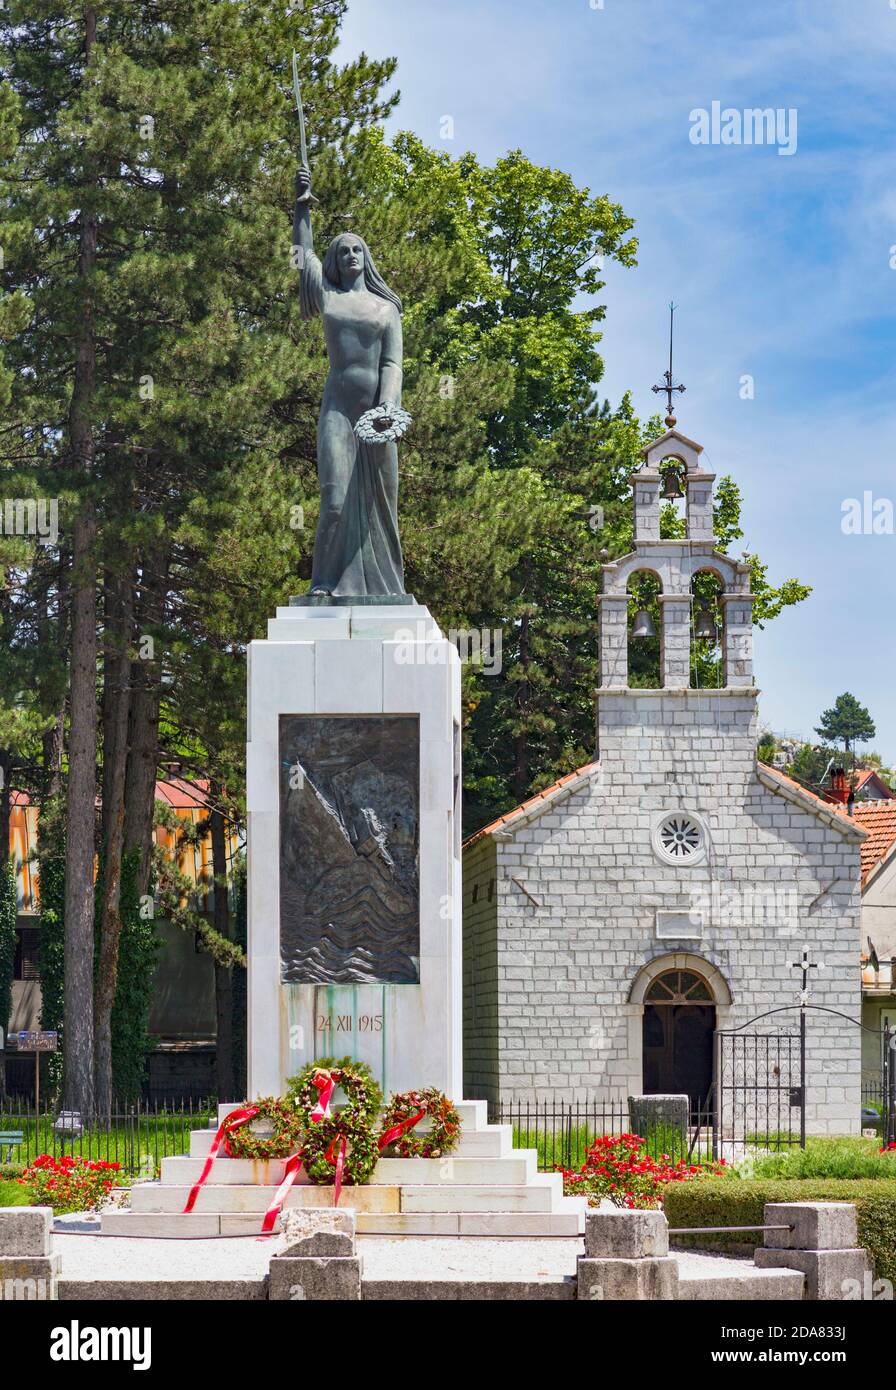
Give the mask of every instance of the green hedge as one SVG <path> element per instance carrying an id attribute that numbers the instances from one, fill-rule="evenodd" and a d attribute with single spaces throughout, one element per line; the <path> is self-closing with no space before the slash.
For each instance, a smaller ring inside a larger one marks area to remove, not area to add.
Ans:
<path id="1" fill-rule="evenodd" d="M 706 1180 L 669 1185 L 664 1198 L 664 1208 L 670 1227 L 762 1224 L 764 1204 L 772 1202 L 815 1201 L 850 1201 L 856 1205 L 859 1242 L 868 1250 L 874 1263 L 876 1277 L 896 1281 L 896 1181 L 885 1179 L 852 1180 L 846 1179 L 816 1180 Z M 734 1253 L 763 1243 L 762 1232 L 738 1234 L 727 1233 L 717 1236 L 675 1236 L 674 1245 Z"/>

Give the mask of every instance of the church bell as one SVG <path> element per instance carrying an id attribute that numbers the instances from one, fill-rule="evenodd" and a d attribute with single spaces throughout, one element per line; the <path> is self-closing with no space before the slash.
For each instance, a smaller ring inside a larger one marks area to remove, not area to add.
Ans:
<path id="1" fill-rule="evenodd" d="M 684 491 L 679 473 L 676 468 L 669 468 L 664 475 L 664 481 L 662 495 L 663 500 L 670 501 L 679 499 L 685 496 Z"/>
<path id="2" fill-rule="evenodd" d="M 701 639 L 715 640 L 717 636 L 717 630 L 714 616 L 708 603 L 704 602 L 699 605 L 695 621 L 694 636 Z"/>
<path id="3" fill-rule="evenodd" d="M 656 627 L 650 614 L 647 610 L 640 610 L 635 615 L 632 633 L 633 637 L 653 638 L 657 636 L 657 632 Z"/>

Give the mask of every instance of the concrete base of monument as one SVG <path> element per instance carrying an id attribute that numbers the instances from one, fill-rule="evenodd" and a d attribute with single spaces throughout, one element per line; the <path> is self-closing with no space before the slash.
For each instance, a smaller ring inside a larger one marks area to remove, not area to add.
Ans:
<path id="1" fill-rule="evenodd" d="M 288 1079 L 317 1058 L 348 1055 L 369 1066 L 386 1094 L 431 1086 L 456 1097 L 462 1088 L 461 684 L 460 658 L 456 645 L 443 636 L 427 609 L 407 596 L 407 603 L 279 606 L 264 638 L 249 644 L 247 776 L 248 848 L 248 1085 L 253 1096 L 283 1095 Z"/>
<path id="2" fill-rule="evenodd" d="M 381 1158 L 368 1185 L 343 1187 L 339 1205 L 355 1209 L 358 1234 L 507 1237 L 575 1237 L 584 1231 L 585 1199 L 563 1196 L 561 1174 L 538 1172 L 536 1151 L 513 1149 L 511 1126 L 488 1124 L 484 1100 L 459 1103 L 463 1129 L 458 1147 L 447 1159 Z M 258 1229 L 284 1173 L 284 1161 L 263 1162 L 219 1157 L 189 1216 L 182 1213 L 190 1190 L 199 1177 L 214 1134 L 213 1128 L 192 1132 L 190 1156 L 163 1158 L 161 1181 L 136 1185 L 132 1190 L 130 1211 L 109 1211 L 102 1216 L 103 1234 L 146 1236 L 206 1236 L 248 1234 Z M 326 1207 L 333 1203 L 333 1188 L 309 1184 L 302 1173 L 288 1194 L 286 1207 Z M 219 1119 L 235 1107 L 220 1106 Z"/>

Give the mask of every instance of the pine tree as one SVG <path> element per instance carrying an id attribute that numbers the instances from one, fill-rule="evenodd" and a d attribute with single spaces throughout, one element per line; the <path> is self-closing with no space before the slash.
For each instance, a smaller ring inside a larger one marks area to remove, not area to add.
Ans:
<path id="1" fill-rule="evenodd" d="M 876 727 L 867 708 L 860 704 L 856 697 L 848 691 L 837 697 L 832 708 L 825 710 L 815 731 L 822 738 L 829 742 L 841 742 L 847 755 L 857 742 L 865 742 L 875 737 Z"/>
<path id="2" fill-rule="evenodd" d="M 390 105 L 377 95 L 393 66 L 361 59 L 338 70 L 332 64 L 343 0 L 313 0 L 294 13 L 269 3 L 166 0 L 81 7 L 62 0 L 16 0 L 0 18 L 0 59 L 21 107 L 22 177 L 9 178 L 1 188 L 9 245 L 7 284 L 31 303 L 31 317 L 10 342 L 13 422 L 3 450 L 9 465 L 21 466 L 37 453 L 57 492 L 64 481 L 72 526 L 65 581 L 70 629 L 66 910 L 68 1103 L 88 1116 L 93 1109 L 94 1033 L 101 1112 L 111 1096 L 111 1018 L 117 973 L 122 855 L 138 851 L 141 892 L 148 885 L 162 681 L 177 645 L 178 593 L 192 557 L 170 538 L 197 498 L 215 496 L 217 475 L 278 433 L 271 407 L 296 365 L 290 337 L 288 197 L 295 165 L 296 126 L 289 79 L 289 55 L 299 50 L 316 140 L 335 155 L 353 130 L 385 115 Z M 93 997 L 92 939 L 98 656 L 103 666 L 103 852 L 105 883 L 95 1001 Z"/>

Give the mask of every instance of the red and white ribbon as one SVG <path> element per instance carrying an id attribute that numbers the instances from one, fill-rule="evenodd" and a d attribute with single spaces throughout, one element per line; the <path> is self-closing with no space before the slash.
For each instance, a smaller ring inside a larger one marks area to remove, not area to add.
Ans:
<path id="1" fill-rule="evenodd" d="M 333 1140 L 327 1150 L 325 1157 L 327 1162 L 335 1165 L 334 1188 L 334 1206 L 338 1206 L 339 1198 L 341 1193 L 347 1143 L 346 1135 L 337 1135 Z M 338 1145 L 338 1152 L 334 1158 L 334 1153 Z"/>
<path id="2" fill-rule="evenodd" d="M 380 1152 L 400 1138 L 417 1124 L 428 1113 L 424 1106 L 414 1115 L 392 1126 L 379 1137 L 378 1146 Z"/>
<path id="3" fill-rule="evenodd" d="M 273 1233 L 273 1229 L 284 1202 L 301 1169 L 302 1159 L 301 1151 L 286 1159 L 284 1177 L 277 1189 L 273 1199 L 265 1214 L 259 1240 Z"/>
<path id="4" fill-rule="evenodd" d="M 330 1103 L 337 1084 L 338 1073 L 334 1074 L 328 1071 L 319 1071 L 314 1076 L 312 1080 L 319 1093 L 318 1101 L 311 1113 L 310 1117 L 311 1123 L 319 1123 L 331 1116 Z"/>
<path id="5" fill-rule="evenodd" d="M 247 1106 L 231 1112 L 220 1125 L 214 1137 L 199 1178 L 192 1188 L 182 1214 L 188 1214 L 193 1210 L 200 1191 L 210 1173 L 222 1143 L 225 1143 L 225 1152 L 229 1152 L 226 1141 L 229 1133 L 252 1120 L 258 1113 L 257 1107 Z"/>

